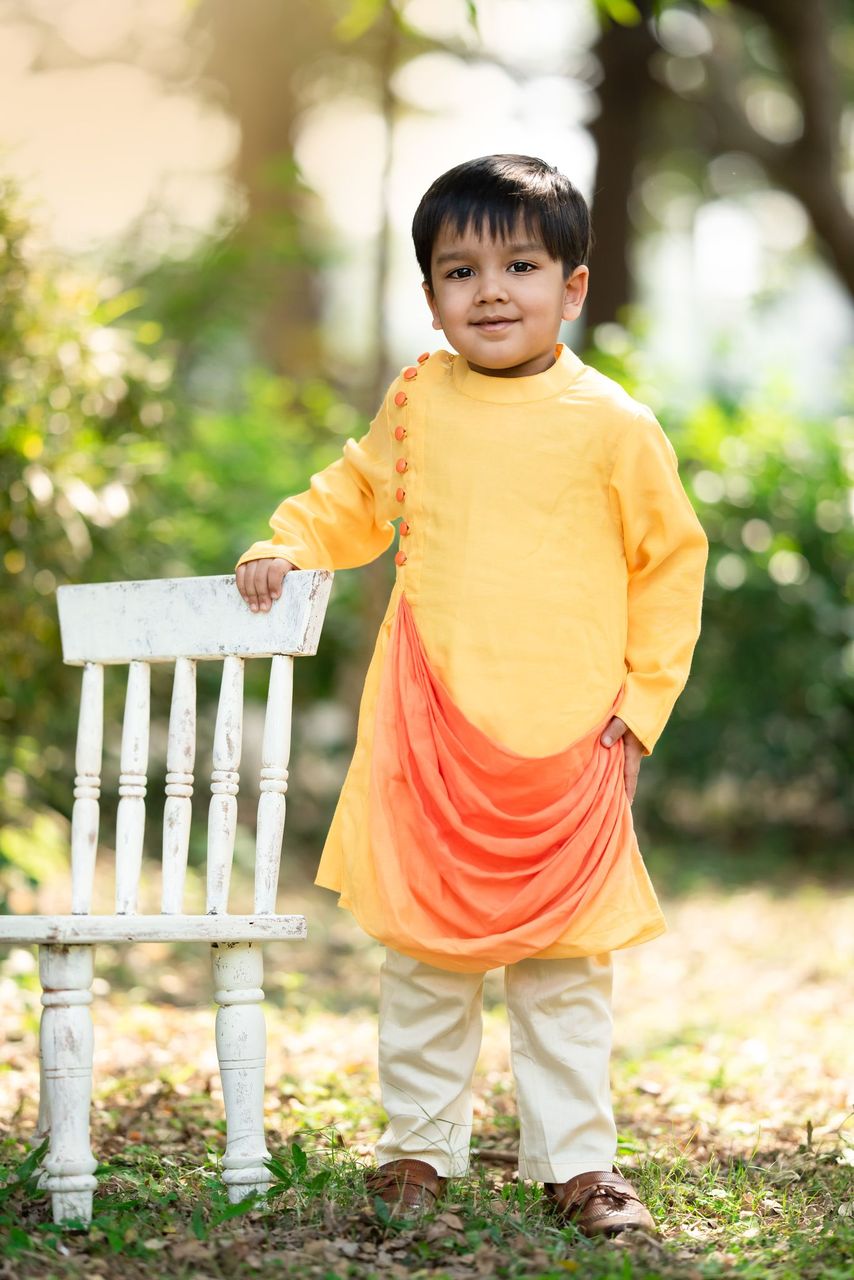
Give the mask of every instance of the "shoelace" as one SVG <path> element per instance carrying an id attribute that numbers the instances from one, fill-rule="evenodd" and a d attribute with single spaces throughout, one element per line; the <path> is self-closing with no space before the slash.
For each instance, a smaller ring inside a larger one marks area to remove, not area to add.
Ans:
<path id="1" fill-rule="evenodd" d="M 620 1209 L 637 1197 L 630 1193 L 610 1184 L 594 1184 L 583 1191 L 578 1198 L 573 1201 L 570 1207 L 573 1212 L 581 1212 L 592 1199 L 599 1197 L 616 1201 L 616 1208 Z"/>

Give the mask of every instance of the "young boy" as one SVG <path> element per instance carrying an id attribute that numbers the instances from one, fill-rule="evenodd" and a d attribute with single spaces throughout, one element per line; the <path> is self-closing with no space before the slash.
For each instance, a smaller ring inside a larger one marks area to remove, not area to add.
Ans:
<path id="1" fill-rule="evenodd" d="M 591 233 L 586 202 L 565 176 L 536 158 L 498 154 L 460 165 L 433 182 L 416 211 L 412 232 L 433 322 L 455 350 L 426 353 L 394 380 L 367 433 L 273 513 L 273 539 L 253 544 L 237 562 L 237 587 L 252 609 L 268 610 L 290 568 L 346 568 L 368 563 L 391 545 L 400 516 L 396 578 L 366 678 L 354 752 L 316 876 L 386 949 L 380 988 L 379 1073 L 389 1123 L 377 1146 L 378 1167 L 368 1179 L 373 1193 L 409 1212 L 432 1207 L 448 1179 L 466 1173 L 472 1117 L 471 1082 L 480 1044 L 483 974 L 503 965 L 521 1133 L 519 1176 L 542 1181 L 558 1214 L 592 1236 L 655 1226 L 632 1187 L 614 1168 L 616 1132 L 609 1093 L 611 951 L 656 937 L 666 927 L 638 848 L 630 811 L 641 757 L 650 754 L 686 681 L 699 631 L 708 541 L 679 480 L 675 451 L 651 411 L 556 341 L 561 322 L 578 318 L 587 292 Z"/>

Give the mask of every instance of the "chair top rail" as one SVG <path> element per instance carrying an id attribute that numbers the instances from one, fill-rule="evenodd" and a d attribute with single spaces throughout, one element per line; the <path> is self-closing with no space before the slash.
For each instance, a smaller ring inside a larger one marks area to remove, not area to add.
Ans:
<path id="1" fill-rule="evenodd" d="M 79 915 L 46 916 L 0 916 L 0 943 L 83 945 L 110 943 L 201 941 L 211 943 L 305 938 L 307 933 L 305 916 L 264 914 L 244 915 L 213 914 L 203 915 Z"/>
<path id="2" fill-rule="evenodd" d="M 178 657 L 222 660 L 227 654 L 251 659 L 276 655 L 307 656 L 316 653 L 334 574 L 326 570 L 293 570 L 286 575 L 281 596 L 267 612 L 253 613 L 236 588 L 235 574 L 59 586 L 56 592 L 64 663 L 71 665 L 127 663 L 132 660 L 171 662 Z"/>

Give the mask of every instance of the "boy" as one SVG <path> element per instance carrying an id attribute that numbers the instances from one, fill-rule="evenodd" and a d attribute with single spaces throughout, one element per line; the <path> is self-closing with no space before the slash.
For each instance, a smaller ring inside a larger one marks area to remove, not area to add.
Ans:
<path id="1" fill-rule="evenodd" d="M 273 513 L 273 539 L 250 546 L 237 563 L 237 587 L 252 609 L 268 610 L 291 567 L 340 569 L 367 563 L 389 547 L 400 516 L 396 579 L 366 678 L 354 752 L 316 876 L 387 950 L 381 974 L 378 1069 L 388 1122 L 368 1186 L 388 1203 L 412 1212 L 433 1206 L 449 1177 L 466 1173 L 471 1125 L 471 1079 L 478 1054 L 483 973 L 503 964 L 520 1122 L 519 1176 L 540 1180 L 557 1213 L 590 1236 L 655 1225 L 631 1186 L 613 1167 L 617 1141 L 609 1091 L 611 951 L 655 937 L 666 928 L 635 839 L 631 813 L 640 759 L 651 752 L 686 681 L 699 630 L 708 542 L 678 477 L 676 454 L 651 411 L 556 341 L 561 322 L 577 319 L 586 296 L 591 235 L 587 205 L 568 179 L 537 158 L 499 154 L 460 165 L 433 182 L 417 209 L 412 232 L 433 322 L 455 350 L 426 353 L 394 381 L 366 435 Z"/>

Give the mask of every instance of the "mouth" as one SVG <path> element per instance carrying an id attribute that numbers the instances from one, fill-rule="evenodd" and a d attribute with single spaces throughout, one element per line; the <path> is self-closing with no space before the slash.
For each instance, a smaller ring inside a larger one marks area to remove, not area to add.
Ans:
<path id="1" fill-rule="evenodd" d="M 474 326 L 480 329 L 484 332 L 501 332 L 514 325 L 518 321 L 499 315 L 483 317 L 480 321 L 472 322 Z"/>

